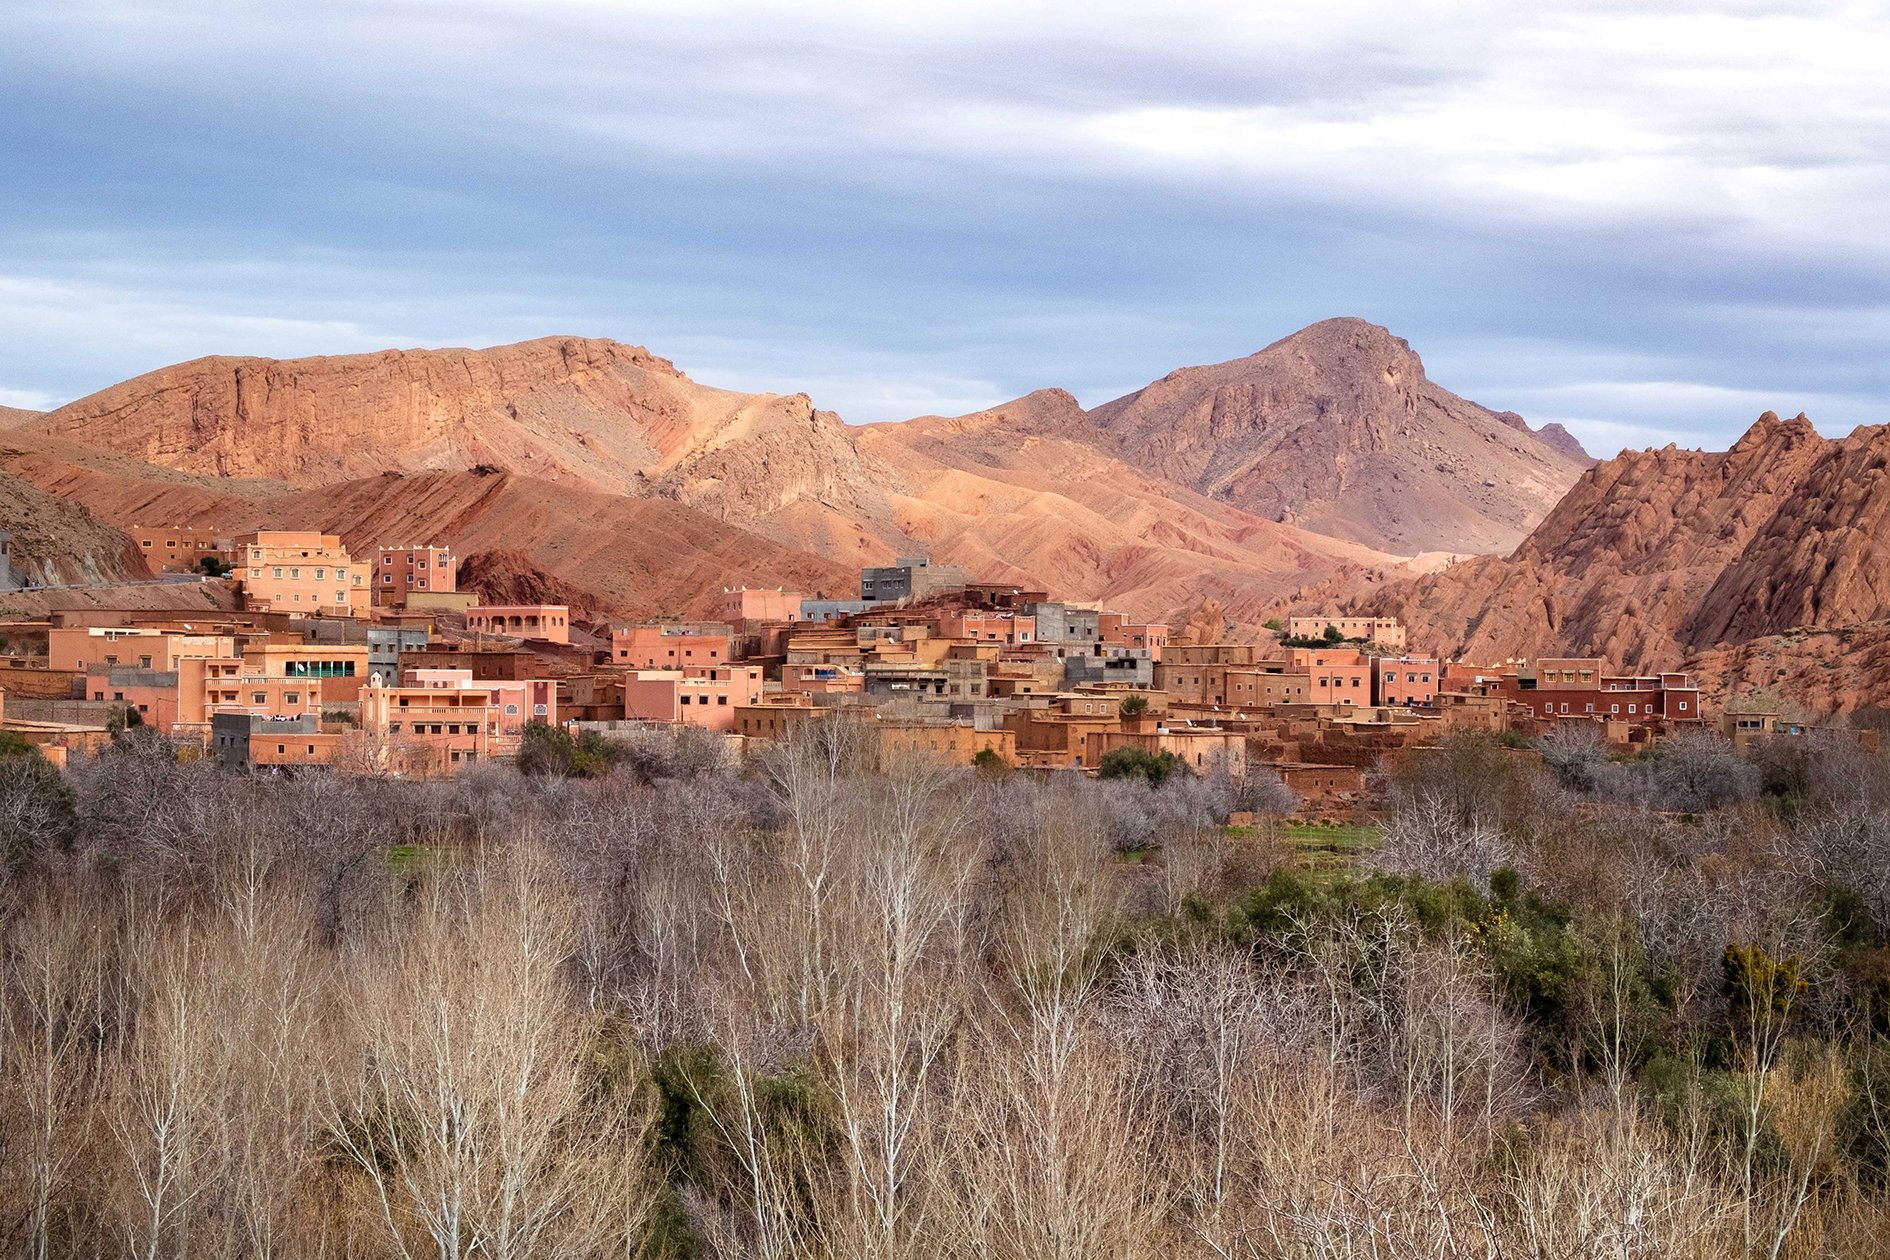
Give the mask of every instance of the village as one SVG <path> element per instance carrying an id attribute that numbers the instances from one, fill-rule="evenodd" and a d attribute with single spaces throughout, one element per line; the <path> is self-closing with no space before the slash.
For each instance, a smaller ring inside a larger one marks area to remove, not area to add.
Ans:
<path id="1" fill-rule="evenodd" d="M 179 526 L 132 531 L 153 572 L 231 577 L 241 607 L 200 616 L 91 608 L 1 625 L 0 725 L 58 762 L 99 748 L 128 726 L 147 726 L 189 755 L 208 755 L 235 769 L 287 773 L 310 767 L 418 778 L 451 775 L 486 760 L 516 758 L 533 724 L 608 740 L 651 727 L 694 727 L 722 738 L 732 759 L 826 715 L 851 714 L 876 730 L 881 758 L 925 754 L 953 764 L 1095 774 L 1126 749 L 1198 773 L 1269 768 L 1312 809 L 1336 811 L 1356 802 L 1383 760 L 1467 730 L 1531 739 L 1563 724 L 1585 724 L 1611 749 L 1629 753 L 1683 730 L 1715 726 L 1738 743 L 1799 728 L 1763 708 L 1709 717 L 1687 674 L 1627 675 L 1596 658 L 1473 663 L 1439 659 L 1391 619 L 1340 616 L 1291 617 L 1258 642 L 1195 623 L 1181 629 L 972 575 L 921 556 L 861 570 L 857 599 L 815 598 L 780 589 L 725 588 L 712 621 L 579 625 L 564 605 L 490 606 L 457 586 L 458 560 L 445 545 L 383 546 L 357 560 L 334 534 L 264 530 L 233 537 Z"/>

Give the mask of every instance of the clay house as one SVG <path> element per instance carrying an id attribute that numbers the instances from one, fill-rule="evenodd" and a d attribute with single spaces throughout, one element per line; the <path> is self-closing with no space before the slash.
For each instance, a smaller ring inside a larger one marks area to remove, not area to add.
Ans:
<path id="1" fill-rule="evenodd" d="M 611 660 L 614 665 L 636 669 L 673 670 L 724 664 L 732 658 L 729 626 L 717 624 L 640 624 L 612 630 Z"/>
<path id="2" fill-rule="evenodd" d="M 1406 631 L 1395 618 L 1326 614 L 1315 616 L 1298 616 L 1287 619 L 1285 634 L 1287 638 L 1301 640 L 1327 639 L 1329 631 L 1335 630 L 1342 640 L 1373 644 L 1390 651 L 1402 652 L 1406 645 Z"/>
<path id="3" fill-rule="evenodd" d="M 1702 720 L 1697 687 L 1687 674 L 1676 672 L 1644 676 L 1608 675 L 1600 658 L 1544 658 L 1503 675 L 1495 690 L 1505 698 L 1527 708 L 1531 716 L 1544 721 L 1571 716 L 1625 721 L 1629 726 L 1652 726 L 1662 723 L 1696 723 Z"/>
<path id="4" fill-rule="evenodd" d="M 802 620 L 802 595 L 779 588 L 750 588 L 743 586 L 723 589 L 718 598 L 717 617 L 736 627 L 745 627 L 750 623 L 776 622 L 794 623 Z"/>
<path id="5" fill-rule="evenodd" d="M 446 776 L 491 755 L 491 735 L 497 723 L 491 690 L 477 685 L 387 687 L 372 679 L 362 693 L 359 724 L 368 737 L 380 742 L 392 770 L 424 778 Z"/>
<path id="6" fill-rule="evenodd" d="M 1360 766 L 1328 765 L 1309 763 L 1269 763 L 1268 768 L 1278 773 L 1287 786 L 1302 799 L 1302 813 L 1328 809 L 1356 800 L 1365 788 L 1365 770 Z"/>
<path id="7" fill-rule="evenodd" d="M 765 687 L 760 667 L 722 664 L 689 666 L 681 669 L 633 669 L 624 674 L 624 719 L 688 725 L 723 732 L 735 732 L 735 707 L 759 704 Z"/>
<path id="8" fill-rule="evenodd" d="M 1439 691 L 1440 670 L 1438 661 L 1434 657 L 1406 656 L 1383 656 L 1371 658 L 1372 704 L 1410 707 L 1428 707 Z"/>
<path id="9" fill-rule="evenodd" d="M 47 665 L 50 669 L 83 671 L 95 667 L 133 667 L 146 670 L 175 671 L 178 660 L 187 657 L 228 657 L 236 652 L 236 641 L 231 635 L 212 633 L 176 633 L 148 627 L 53 626 L 47 630 Z"/>
<path id="10" fill-rule="evenodd" d="M 129 534 L 152 573 L 204 573 L 204 561 L 209 559 L 225 570 L 236 566 L 236 544 L 230 535 L 218 529 L 193 526 L 149 527 L 134 524 Z"/>
<path id="11" fill-rule="evenodd" d="M 1035 619 L 1031 616 L 1007 612 L 972 610 L 945 611 L 932 619 L 931 632 L 940 638 L 1001 644 L 1009 646 L 1036 642 Z"/>
<path id="12" fill-rule="evenodd" d="M 326 765 L 335 760 L 343 734 L 336 730 L 324 730 L 314 715 L 290 717 L 241 712 L 221 712 L 214 716 L 209 739 L 210 753 L 220 764 L 235 769 L 277 770 Z"/>
<path id="13" fill-rule="evenodd" d="M 1170 636 L 1170 627 L 1162 623 L 1141 623 L 1126 614 L 1105 611 L 1098 614 L 1097 622 L 1099 639 L 1103 644 L 1115 647 L 1145 651 L 1152 661 L 1161 661 Z"/>
<path id="14" fill-rule="evenodd" d="M 246 609 L 337 616 L 364 615 L 369 603 L 368 565 L 354 561 L 338 536 L 306 531 L 253 531 L 235 539 L 235 574 Z"/>
<path id="15" fill-rule="evenodd" d="M 570 640 L 569 607 L 562 605 L 483 605 L 465 610 L 467 633 L 546 641 L 566 645 Z"/>
<path id="16" fill-rule="evenodd" d="M 1735 750 L 1743 754 L 1754 744 L 1774 735 L 1799 736 L 1806 734 L 1809 728 L 1806 723 L 1785 719 L 1776 705 L 1747 700 L 1733 702 L 1721 713 L 1718 725 L 1719 731 L 1733 743 Z"/>
<path id="17" fill-rule="evenodd" d="M 1332 647 L 1328 648 L 1287 648 L 1287 669 L 1308 675 L 1310 696 L 1312 704 L 1342 706 L 1369 705 L 1372 701 L 1370 658 L 1357 648 Z"/>
<path id="18" fill-rule="evenodd" d="M 1009 729 L 981 729 L 968 722 L 933 721 L 882 717 L 877 724 L 879 740 L 879 769 L 884 770 L 907 757 L 933 758 L 955 766 L 971 766 L 980 753 L 990 751 L 1011 764 L 1017 761 L 1017 751 L 1013 734 Z"/>
<path id="19" fill-rule="evenodd" d="M 815 706 L 812 695 L 800 692 L 764 693 L 757 701 L 734 706 L 734 733 L 745 739 L 768 741 L 787 737 L 800 724 L 830 711 Z"/>
<path id="20" fill-rule="evenodd" d="M 443 690 L 477 691 L 489 697 L 489 753 L 495 757 L 508 757 L 516 754 L 521 745 L 525 726 L 534 721 L 550 725 L 558 723 L 557 684 L 550 680 L 478 681 L 469 669 L 416 668 L 406 671 L 402 680 L 404 686 Z"/>
<path id="21" fill-rule="evenodd" d="M 374 605 L 388 607 L 406 606 L 410 592 L 426 592 L 434 594 L 457 593 L 457 561 L 449 547 L 431 545 L 411 546 L 379 548 L 372 574 Z"/>
<path id="22" fill-rule="evenodd" d="M 1118 728 L 1121 724 L 1114 701 L 1094 697 L 1091 702 L 1103 712 L 1079 712 L 1063 706 L 1041 709 L 1017 709 L 1003 716 L 1003 726 L 1012 733 L 1017 761 L 1023 766 L 1085 769 L 1089 738 Z"/>

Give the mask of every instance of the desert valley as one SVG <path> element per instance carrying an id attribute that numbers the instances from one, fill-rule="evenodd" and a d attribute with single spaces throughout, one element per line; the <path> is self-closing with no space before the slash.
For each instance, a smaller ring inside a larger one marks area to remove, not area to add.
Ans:
<path id="1" fill-rule="evenodd" d="M 1054 387 L 969 415 L 851 426 L 804 395 L 740 394 L 697 383 L 649 350 L 609 341 L 556 337 L 485 350 L 402 351 L 297 360 L 205 358 L 140 376 L 47 413 L 0 413 L 0 524 L 14 533 L 15 564 L 32 585 L 73 588 L 14 597 L 26 609 L 105 599 L 95 587 L 152 578 L 131 530 L 186 525 L 230 535 L 261 528 L 334 532 L 357 554 L 394 541 L 454 547 L 468 587 L 505 602 L 563 603 L 588 620 L 707 617 L 724 586 L 776 586 L 820 596 L 849 592 L 858 568 L 921 553 L 975 575 L 1180 625 L 1205 606 L 1245 633 L 1278 616 L 1332 609 L 1395 616 L 1446 656 L 1483 661 L 1597 655 L 1624 669 L 1692 671 L 1715 698 L 1751 690 L 1790 692 L 1813 713 L 1838 714 L 1890 699 L 1890 676 L 1874 650 L 1890 640 L 1890 589 L 1879 576 L 1890 498 L 1873 492 L 1890 454 L 1890 430 L 1869 427 L 1839 440 L 1767 413 L 1728 452 L 1630 451 L 1598 464 L 1562 429 L 1488 410 L 1433 383 L 1406 342 L 1364 321 L 1334 318 L 1230 363 L 1178 370 L 1127 397 L 1088 410 Z M 133 605 L 200 597 L 150 586 L 131 595 Z"/>

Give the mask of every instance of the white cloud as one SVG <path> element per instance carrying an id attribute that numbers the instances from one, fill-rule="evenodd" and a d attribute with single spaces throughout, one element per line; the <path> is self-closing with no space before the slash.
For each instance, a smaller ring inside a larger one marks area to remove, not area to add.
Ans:
<path id="1" fill-rule="evenodd" d="M 36 411 L 48 410 L 59 405 L 60 401 L 52 396 L 40 391 L 11 389 L 0 386 L 0 407 L 8 407 Z"/>
<path id="2" fill-rule="evenodd" d="M 1092 404 L 1166 369 L 1142 338 L 1194 362 L 1291 332 L 1285 312 L 1394 314 L 1444 385 L 1584 436 L 1736 433 L 1760 409 L 1807 410 L 1829 431 L 1882 409 L 1890 328 L 1890 246 L 1877 224 L 1890 197 L 1890 16 L 1881 4 L 1586 0 L 1534 8 L 1496 0 L 1321 0 L 810 5 L 769 0 L 358 0 L 289 8 L 224 2 L 74 0 L 0 12 L 0 76 L 44 89 L 49 125 L 70 101 L 123 92 L 129 104 L 175 103 L 197 124 L 136 137 L 178 163 L 154 196 L 127 198 L 96 237 L 45 248 L 46 225 L 0 216 L 0 375 L 40 397 L 37 364 L 71 359 L 100 382 L 202 352 L 293 354 L 588 331 L 644 341 L 712 384 L 806 391 L 855 420 L 972 409 L 1039 385 L 1066 385 Z M 1334 275 L 1263 255 L 1217 266 L 1219 241 L 1281 238 L 1289 212 L 1330 236 Z M 142 234 L 172 194 L 245 205 L 184 238 Z M 711 212 L 681 223 L 631 197 L 656 175 L 665 195 L 721 190 Z M 400 195 L 396 241 L 351 239 L 349 206 Z M 348 192 L 326 218 L 248 196 L 275 187 Z M 566 254 L 565 222 L 581 240 L 621 233 L 628 263 Z M 8 187 L 31 189 L 56 171 L 0 154 Z M 75 222 L 111 218 L 110 198 L 69 207 Z M 109 146 L 95 177 L 109 191 L 124 176 Z M 1207 242 L 1196 255 L 1159 249 L 1192 233 Z"/>

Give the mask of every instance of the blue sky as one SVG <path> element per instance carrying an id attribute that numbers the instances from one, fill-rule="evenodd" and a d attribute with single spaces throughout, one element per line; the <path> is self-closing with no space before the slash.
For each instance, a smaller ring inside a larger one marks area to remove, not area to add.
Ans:
<path id="1" fill-rule="evenodd" d="M 644 343 L 705 383 L 796 392 L 857 422 L 978 409 L 1042 386 L 1064 386 L 1092 406 L 1187 364 L 1237 357 L 1331 314 L 1368 317 L 1412 341 L 1436 381 L 1488 405 L 1564 423 L 1598 453 L 1644 444 L 1725 446 L 1763 410 L 1804 411 L 1828 434 L 1890 419 L 1890 15 L 1883 4 L 1731 3 L 1707 6 L 1577 0 L 1529 17 L 1511 2 L 1058 4 L 440 2 L 246 4 L 11 0 L 0 22 L 0 404 L 47 407 L 169 362 L 215 353 L 285 356 L 419 345 L 483 345 L 560 332 Z"/>

